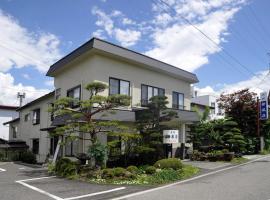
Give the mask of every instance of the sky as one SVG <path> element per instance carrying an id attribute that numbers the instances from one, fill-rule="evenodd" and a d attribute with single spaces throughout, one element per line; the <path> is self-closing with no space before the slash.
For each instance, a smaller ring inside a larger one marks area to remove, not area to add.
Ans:
<path id="1" fill-rule="evenodd" d="M 270 5 L 270 0 L 75 0 L 29 0 L 25 1 L 17 0 L 0 0 L 0 104 L 11 105 L 18 105 L 17 92 L 26 92 L 25 103 L 53 90 L 53 80 L 45 75 L 50 66 L 55 62 L 90 39 L 94 36 L 142 53 L 194 73 L 198 76 L 200 83 L 193 85 L 200 95 L 209 94 L 218 96 L 222 92 L 231 92 L 248 87 L 254 92 L 268 91 L 270 82 L 269 66 L 270 58 L 267 54 L 270 50 L 270 27 L 269 23 L 270 15 L 269 9 Z"/>

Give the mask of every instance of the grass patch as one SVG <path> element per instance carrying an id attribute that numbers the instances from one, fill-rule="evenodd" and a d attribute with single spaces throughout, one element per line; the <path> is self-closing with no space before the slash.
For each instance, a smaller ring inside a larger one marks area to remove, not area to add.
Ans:
<path id="1" fill-rule="evenodd" d="M 171 183 L 177 181 L 183 180 L 189 178 L 193 176 L 199 172 L 199 168 L 189 165 L 183 165 L 183 168 L 178 170 L 168 169 L 161 169 L 157 170 L 157 172 L 153 174 L 141 173 L 130 179 L 112 178 L 91 178 L 87 180 L 89 182 L 99 184 L 105 184 L 126 185 L 157 185 Z"/>
<path id="2" fill-rule="evenodd" d="M 238 157 L 240 158 L 233 158 L 230 162 L 234 164 L 241 164 L 249 161 L 249 159 L 242 157 Z"/>
<path id="3" fill-rule="evenodd" d="M 270 150 L 268 150 L 264 149 L 264 150 L 260 152 L 260 155 L 266 155 L 270 154 Z"/>

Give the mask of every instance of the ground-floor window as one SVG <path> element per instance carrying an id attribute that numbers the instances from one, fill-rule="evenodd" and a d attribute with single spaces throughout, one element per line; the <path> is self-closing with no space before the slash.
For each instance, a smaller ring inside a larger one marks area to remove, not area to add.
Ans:
<path id="1" fill-rule="evenodd" d="M 33 139 L 32 142 L 32 152 L 35 154 L 39 154 L 39 139 Z"/>
<path id="2" fill-rule="evenodd" d="M 74 155 L 78 154 L 78 146 L 79 140 L 76 140 L 72 141 L 67 141 L 65 147 L 65 155 L 68 156 L 76 156 Z"/>
<path id="3" fill-rule="evenodd" d="M 58 142 L 58 136 L 53 136 L 55 137 L 51 137 L 50 140 L 50 155 L 54 155 Z"/>

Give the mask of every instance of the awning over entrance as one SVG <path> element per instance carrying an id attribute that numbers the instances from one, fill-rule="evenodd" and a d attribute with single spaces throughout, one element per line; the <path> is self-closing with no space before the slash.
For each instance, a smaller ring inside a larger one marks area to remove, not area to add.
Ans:
<path id="1" fill-rule="evenodd" d="M 8 141 L 6 140 L 0 139 L 0 149 L 15 149 L 13 150 L 18 149 L 16 150 L 22 149 L 20 150 L 24 149 L 28 149 L 29 147 L 26 143 L 25 141 L 17 140 L 12 140 Z"/>

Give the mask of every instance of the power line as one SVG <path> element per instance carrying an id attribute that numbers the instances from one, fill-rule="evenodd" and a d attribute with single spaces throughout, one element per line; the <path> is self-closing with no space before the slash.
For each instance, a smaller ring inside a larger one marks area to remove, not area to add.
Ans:
<path id="1" fill-rule="evenodd" d="M 10 48 L 0 43 L 0 46 L 10 51 L 11 51 L 16 54 L 20 56 L 21 57 L 25 58 L 26 60 L 30 60 L 29 59 L 36 63 L 36 64 L 46 66 L 45 64 L 27 55 L 22 53 L 17 50 Z"/>
<path id="2" fill-rule="evenodd" d="M 263 33 L 264 31 L 264 33 L 267 39 L 268 38 L 270 37 L 270 34 L 264 25 L 256 14 L 254 10 L 253 10 L 251 6 L 248 6 L 248 8 L 254 17 L 255 20 L 261 29 Z"/>
<path id="3" fill-rule="evenodd" d="M 250 70 L 249 69 L 249 68 L 242 64 L 237 58 L 230 54 L 227 50 L 222 47 L 220 47 L 218 43 L 217 43 L 210 37 L 200 29 L 196 26 L 192 24 L 189 20 L 184 17 L 176 12 L 176 11 L 171 8 L 170 5 L 162 0 L 157 0 L 160 2 L 164 5 L 165 5 L 170 9 L 172 10 L 178 15 L 188 24 L 194 28 L 199 32 L 212 43 L 220 49 L 229 57 L 236 63 L 244 69 L 249 73 L 260 80 L 262 80 L 261 79 L 258 74 L 256 74 Z M 260 89 L 262 88 L 257 88 Z"/>

